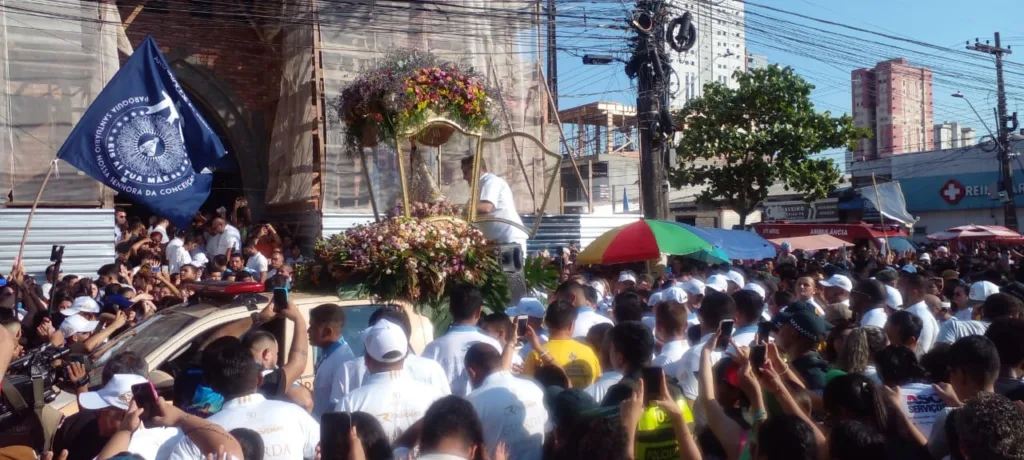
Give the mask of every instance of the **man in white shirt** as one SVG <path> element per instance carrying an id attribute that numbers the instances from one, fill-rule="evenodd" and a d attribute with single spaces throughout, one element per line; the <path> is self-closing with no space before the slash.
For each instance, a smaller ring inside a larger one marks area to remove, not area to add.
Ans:
<path id="1" fill-rule="evenodd" d="M 252 272 L 255 280 L 261 283 L 265 283 L 267 278 L 268 266 L 268 259 L 257 249 L 255 241 L 250 241 L 245 244 L 243 251 L 244 255 L 248 258 L 245 267 Z"/>
<path id="2" fill-rule="evenodd" d="M 700 340 L 685 352 L 680 360 L 665 369 L 666 374 L 675 376 L 679 382 L 685 397 L 691 405 L 697 399 L 698 385 L 696 374 L 699 370 L 702 348 L 718 329 L 721 321 L 735 318 L 736 307 L 735 303 L 729 295 L 720 292 L 709 290 L 698 313 L 701 335 Z M 711 354 L 712 365 L 722 358 L 722 352 L 716 351 Z"/>
<path id="3" fill-rule="evenodd" d="M 656 339 L 661 340 L 663 344 L 660 353 L 653 361 L 653 366 L 665 367 L 681 359 L 683 355 L 689 348 L 686 338 L 687 320 L 689 313 L 685 305 L 687 297 L 682 288 L 675 286 L 666 290 L 667 301 L 661 303 L 655 307 L 655 323 L 654 334 Z"/>
<path id="4" fill-rule="evenodd" d="M 585 339 L 591 327 L 598 324 L 605 323 L 612 324 L 610 319 L 596 312 L 595 308 L 597 301 L 597 291 L 592 287 L 588 285 L 583 285 L 574 281 L 566 281 L 559 286 L 555 293 L 555 300 L 563 300 L 571 303 L 577 307 L 577 318 L 574 326 L 573 337 L 577 339 Z"/>
<path id="5" fill-rule="evenodd" d="M 487 168 L 483 158 L 480 159 L 479 199 L 477 205 L 477 218 L 497 219 L 499 221 L 480 222 L 476 224 L 485 237 L 496 242 L 519 244 L 522 248 L 523 254 L 526 254 L 526 242 L 529 235 L 522 229 L 523 225 L 521 218 L 516 209 L 512 190 L 506 181 L 492 173 L 487 172 Z M 474 156 L 468 156 L 462 159 L 461 166 L 464 179 L 472 184 Z"/>
<path id="6" fill-rule="evenodd" d="M 412 379 L 434 388 L 443 395 L 450 395 L 450 386 L 444 371 L 436 361 L 416 355 L 410 350 L 403 363 L 403 371 Z M 363 386 L 369 375 L 366 365 L 365 357 L 362 356 L 344 363 L 341 374 L 344 395 Z M 372 327 L 381 321 L 388 321 L 399 326 L 406 335 L 407 339 L 411 336 L 411 327 L 408 317 L 396 308 L 392 307 L 381 307 L 370 316 L 368 327 Z M 504 318 L 504 322 L 508 323 L 508 319 Z"/>
<path id="7" fill-rule="evenodd" d="M 608 354 L 610 369 L 606 369 L 594 383 L 587 387 L 583 391 L 593 397 L 596 402 L 600 403 L 605 397 L 610 389 L 617 384 L 626 376 L 637 379 L 641 370 L 646 366 L 650 365 L 652 356 L 654 352 L 654 338 L 649 329 L 645 326 L 634 321 L 628 321 L 616 325 L 608 331 L 605 342 Z M 664 368 L 667 375 L 674 375 L 669 373 L 672 363 Z"/>
<path id="8" fill-rule="evenodd" d="M 856 286 L 851 292 L 850 298 L 851 302 L 851 309 L 855 315 L 859 316 L 859 324 L 861 327 L 872 326 L 880 328 L 884 328 L 888 317 L 885 309 L 887 296 L 886 286 L 877 280 L 870 279 L 859 281 Z"/>
<path id="9" fill-rule="evenodd" d="M 466 398 L 473 406 L 480 419 L 484 434 L 484 440 L 488 453 L 492 458 L 499 442 L 504 442 L 508 449 L 508 458 L 528 460 L 538 460 L 542 458 L 545 428 L 549 418 L 543 401 L 544 391 L 533 381 L 513 376 L 510 372 L 502 370 L 502 355 L 486 344 L 476 343 L 467 352 L 465 365 L 474 389 Z"/>
<path id="10" fill-rule="evenodd" d="M 366 352 L 364 359 L 369 374 L 361 387 L 346 394 L 337 405 L 335 410 L 345 412 L 361 411 L 373 415 L 380 423 L 390 442 L 394 442 L 407 429 L 422 418 L 432 403 L 445 396 L 438 389 L 424 384 L 413 379 L 404 371 L 404 362 L 409 350 L 408 338 L 398 325 L 386 320 L 380 321 L 361 333 Z"/>
<path id="11" fill-rule="evenodd" d="M 502 348 L 495 339 L 479 331 L 476 325 L 480 319 L 483 302 L 482 294 L 477 288 L 467 285 L 461 285 L 452 289 L 449 299 L 449 309 L 453 320 L 452 325 L 447 333 L 428 344 L 423 351 L 423 357 L 437 361 L 445 371 L 453 395 L 464 396 L 470 392 L 470 382 L 464 366 L 465 354 L 471 345 L 478 342 L 488 343 L 501 354 Z"/>
<path id="12" fill-rule="evenodd" d="M 992 322 L 1002 317 L 1020 317 L 1024 312 L 1021 301 L 1011 294 L 997 293 L 987 297 L 981 307 L 982 311 L 982 320 L 961 320 L 947 321 L 938 333 L 937 342 L 954 343 L 961 338 L 973 335 L 984 335 Z"/>
<path id="13" fill-rule="evenodd" d="M 96 391 L 83 393 L 78 396 L 78 404 L 81 409 L 96 412 L 96 423 L 100 432 L 112 426 L 121 426 L 121 421 L 129 409 L 133 398 L 132 385 L 149 383 L 145 377 L 134 374 L 114 374 L 104 386 Z M 140 455 L 147 460 L 164 459 L 168 457 L 174 445 L 170 440 L 181 434 L 180 430 L 173 428 L 150 426 L 141 426 L 131 432 L 127 450 Z M 63 447 L 73 448 L 76 446 L 68 445 Z M 117 432 L 111 438 L 119 436 Z M 110 433 L 103 433 L 110 438 Z"/>
<path id="14" fill-rule="evenodd" d="M 818 304 L 815 298 L 817 293 L 815 281 L 810 277 L 805 276 L 797 279 L 796 286 L 796 290 L 797 300 L 808 302 L 813 306 L 817 315 L 823 317 L 825 313 L 824 309 Z"/>
<path id="15" fill-rule="evenodd" d="M 679 286 L 687 293 L 687 309 L 691 315 L 695 315 L 700 306 L 706 291 L 706 286 L 702 281 L 691 277 L 691 279 L 684 282 Z"/>
<path id="16" fill-rule="evenodd" d="M 898 283 L 902 286 L 905 300 L 910 306 L 903 309 L 922 319 L 922 328 L 916 351 L 918 357 L 930 351 L 936 341 L 939 330 L 937 321 L 924 300 L 927 290 L 927 284 L 931 282 L 927 280 L 921 275 L 916 273 L 903 275 Z"/>
<path id="17" fill-rule="evenodd" d="M 184 239 L 178 238 L 171 241 L 181 240 L 182 244 L 174 249 L 173 254 L 168 253 L 167 257 L 169 264 L 169 270 L 171 274 L 180 273 L 183 266 L 192 264 L 193 260 L 191 256 L 191 250 L 197 246 L 197 238 L 193 235 L 187 235 Z"/>
<path id="18" fill-rule="evenodd" d="M 211 227 L 212 236 L 208 238 L 206 246 L 208 259 L 212 261 L 216 255 L 224 255 L 229 258 L 231 254 L 240 252 L 241 248 L 241 235 L 238 229 L 226 222 L 224 218 L 220 217 L 216 217 L 213 221 Z"/>
<path id="19" fill-rule="evenodd" d="M 737 345 L 741 347 L 750 347 L 755 340 L 762 311 L 764 310 L 762 297 L 756 292 L 749 290 L 741 290 L 732 295 L 736 308 L 735 321 L 732 341 Z M 728 351 L 730 355 L 735 355 L 737 351 L 731 344 Z"/>
<path id="20" fill-rule="evenodd" d="M 320 349 L 320 354 L 315 363 L 315 374 L 313 386 L 314 409 L 313 415 L 317 418 L 337 405 L 344 393 L 342 371 L 345 362 L 355 358 L 354 353 L 344 339 L 342 333 L 345 322 L 345 316 L 343 308 L 335 304 L 323 304 L 310 310 L 309 344 Z"/>
<path id="21" fill-rule="evenodd" d="M 213 390 L 222 395 L 225 401 L 220 411 L 206 419 L 228 430 L 247 428 L 259 432 L 264 444 L 264 459 L 269 460 L 315 459 L 320 438 L 320 425 L 299 406 L 289 402 L 269 400 L 257 392 L 260 376 L 260 370 L 251 353 L 241 342 L 235 342 L 204 356 L 202 368 L 205 381 Z M 202 452 L 189 439 L 179 441 L 171 458 L 192 459 L 203 458 Z"/>

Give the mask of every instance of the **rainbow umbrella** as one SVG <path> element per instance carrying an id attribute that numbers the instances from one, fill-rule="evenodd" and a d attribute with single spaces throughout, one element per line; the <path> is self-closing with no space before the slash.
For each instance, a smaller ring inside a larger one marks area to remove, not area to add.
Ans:
<path id="1" fill-rule="evenodd" d="M 689 230 L 671 222 L 656 220 L 639 220 L 639 221 L 612 229 L 597 238 L 578 254 L 576 262 L 580 264 L 612 264 L 638 262 L 659 259 L 662 254 L 685 255 L 701 251 L 713 252 L 714 246 Z"/>

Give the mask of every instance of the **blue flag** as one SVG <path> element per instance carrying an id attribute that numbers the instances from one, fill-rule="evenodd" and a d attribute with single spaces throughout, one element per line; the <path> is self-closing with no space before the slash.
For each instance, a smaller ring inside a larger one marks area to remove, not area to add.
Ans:
<path id="1" fill-rule="evenodd" d="M 69 163 L 138 204 L 182 227 L 190 225 L 193 216 L 209 195 L 212 179 L 211 173 L 199 173 L 226 154 L 222 143 L 193 105 L 173 75 L 153 38 L 147 37 L 89 107 L 59 151 L 57 157 Z"/>
<path id="2" fill-rule="evenodd" d="M 627 191 L 624 186 L 623 188 L 623 212 L 630 212 L 629 201 Z"/>

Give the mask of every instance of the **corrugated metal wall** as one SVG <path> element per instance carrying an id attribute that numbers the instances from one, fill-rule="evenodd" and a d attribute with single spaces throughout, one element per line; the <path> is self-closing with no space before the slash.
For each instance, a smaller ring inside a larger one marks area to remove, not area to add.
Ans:
<path id="1" fill-rule="evenodd" d="M 24 264 L 26 271 L 41 280 L 48 265 L 52 244 L 66 245 L 62 267 L 65 274 L 94 277 L 101 266 L 114 260 L 114 242 L 115 238 L 113 209 L 36 209 L 24 254 Z M 28 209 L 0 209 L 0 272 L 7 273 L 12 266 L 17 254 L 29 211 Z"/>
<path id="2" fill-rule="evenodd" d="M 322 219 L 321 236 L 325 238 L 329 237 L 335 234 L 340 233 L 347 229 L 357 225 L 373 222 L 374 218 L 373 214 L 338 213 L 324 212 Z"/>

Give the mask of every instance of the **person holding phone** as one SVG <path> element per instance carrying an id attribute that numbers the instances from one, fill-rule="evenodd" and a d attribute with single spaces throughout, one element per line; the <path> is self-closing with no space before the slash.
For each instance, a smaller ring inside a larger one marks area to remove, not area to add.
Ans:
<path id="1" fill-rule="evenodd" d="M 123 422 L 132 406 L 134 400 L 132 389 L 133 385 L 151 385 L 147 378 L 140 375 L 130 374 L 114 374 L 103 387 L 95 391 L 79 394 L 78 404 L 83 409 L 97 413 L 97 420 L 102 432 L 111 433 L 107 445 L 96 454 L 98 460 L 104 460 L 120 452 L 129 451 L 140 454 L 147 458 L 155 458 L 160 446 L 178 435 L 181 431 L 171 428 L 159 427 L 151 423 L 140 424 L 138 418 L 134 423 L 127 425 Z M 75 446 L 68 444 L 62 447 L 74 450 Z"/>
<path id="2" fill-rule="evenodd" d="M 259 392 L 269 399 L 283 399 L 288 389 L 301 375 L 306 366 L 309 346 L 306 320 L 301 311 L 294 303 L 286 299 L 285 308 L 277 309 L 272 301 L 259 314 L 257 320 L 262 324 L 278 318 L 289 320 L 293 325 L 292 341 L 287 360 L 283 366 L 278 367 L 278 342 L 273 334 L 258 328 L 252 330 L 242 337 L 243 344 L 250 350 L 256 362 L 260 364 L 262 379 Z"/>

